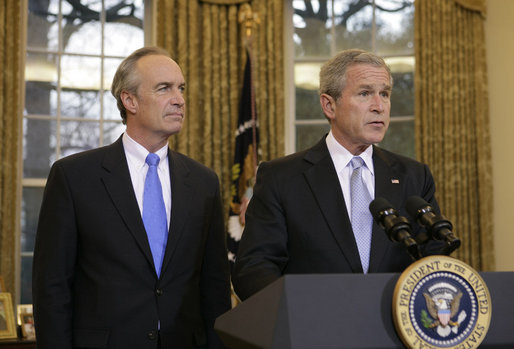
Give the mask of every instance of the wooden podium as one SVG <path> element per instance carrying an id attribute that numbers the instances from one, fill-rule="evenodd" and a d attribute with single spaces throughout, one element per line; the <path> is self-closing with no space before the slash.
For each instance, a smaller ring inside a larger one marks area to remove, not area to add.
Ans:
<path id="1" fill-rule="evenodd" d="M 229 348 L 239 349 L 270 348 L 284 349 L 289 348 L 299 349 L 360 348 L 405 348 L 395 331 L 391 307 L 394 288 L 400 274 L 327 274 L 307 275 L 293 274 L 284 276 L 217 319 L 215 325 L 216 330 L 225 345 Z M 514 272 L 488 272 L 480 274 L 488 286 L 492 301 L 492 316 L 489 330 L 480 348 L 514 348 L 514 327 L 511 322 L 514 315 Z"/>

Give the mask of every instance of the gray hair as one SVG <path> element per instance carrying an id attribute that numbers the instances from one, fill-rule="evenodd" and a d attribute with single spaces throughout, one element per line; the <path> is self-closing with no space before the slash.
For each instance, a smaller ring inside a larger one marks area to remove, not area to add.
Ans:
<path id="1" fill-rule="evenodd" d="M 390 78 L 390 82 L 392 87 L 393 81 L 390 69 L 382 58 L 372 53 L 358 49 L 349 49 L 340 52 L 321 67 L 319 76 L 320 84 L 319 93 L 329 95 L 337 101 L 341 95 L 346 83 L 346 73 L 349 67 L 359 64 L 367 64 L 386 69 Z"/>
<path id="2" fill-rule="evenodd" d="M 136 67 L 136 65 L 139 59 L 145 56 L 154 55 L 161 55 L 170 57 L 169 53 L 162 48 L 152 46 L 141 48 L 135 51 L 123 60 L 115 73 L 111 87 L 111 94 L 115 97 L 117 104 L 123 123 L 126 124 L 127 117 L 126 110 L 121 99 L 121 92 L 126 91 L 136 95 L 140 83 L 139 76 Z"/>

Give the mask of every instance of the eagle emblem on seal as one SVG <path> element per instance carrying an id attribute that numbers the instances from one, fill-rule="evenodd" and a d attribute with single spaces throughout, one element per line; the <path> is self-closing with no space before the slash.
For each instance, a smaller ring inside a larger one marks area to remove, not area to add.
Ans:
<path id="1" fill-rule="evenodd" d="M 437 333 L 442 337 L 446 337 L 452 332 L 457 334 L 459 326 L 467 316 L 464 310 L 459 313 L 460 302 L 463 295 L 463 293 L 457 290 L 457 288 L 450 284 L 445 282 L 440 282 L 428 288 L 428 292 L 423 293 L 426 302 L 426 306 L 428 313 L 423 309 L 421 313 L 421 320 L 425 328 L 435 328 Z"/>

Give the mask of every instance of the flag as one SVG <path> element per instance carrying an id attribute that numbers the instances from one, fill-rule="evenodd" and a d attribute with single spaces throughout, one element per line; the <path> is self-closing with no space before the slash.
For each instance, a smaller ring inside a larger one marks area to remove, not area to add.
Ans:
<path id="1" fill-rule="evenodd" d="M 227 239 L 228 257 L 232 265 L 235 260 L 235 256 L 237 252 L 238 245 L 241 238 L 244 226 L 244 214 L 248 203 L 253 193 L 253 186 L 255 182 L 255 177 L 257 165 L 257 153 L 259 136 L 254 91 L 253 86 L 252 61 L 250 52 L 247 50 L 247 58 L 244 73 L 244 77 L 238 117 L 238 124 L 235 134 L 235 143 L 234 160 L 231 172 L 231 199 L 228 223 L 228 234 Z"/>

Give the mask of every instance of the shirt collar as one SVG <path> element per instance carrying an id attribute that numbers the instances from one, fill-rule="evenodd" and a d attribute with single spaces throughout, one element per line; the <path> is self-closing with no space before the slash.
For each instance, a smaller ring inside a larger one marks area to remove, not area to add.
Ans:
<path id="1" fill-rule="evenodd" d="M 144 147 L 138 143 L 133 139 L 125 132 L 122 139 L 126 155 L 136 164 L 137 168 L 141 168 L 145 165 L 145 161 L 149 151 Z M 159 156 L 160 160 L 159 164 L 162 164 L 168 153 L 168 145 L 166 145 L 154 153 Z"/>
<path id="2" fill-rule="evenodd" d="M 331 131 L 330 131 L 326 138 L 326 143 L 331 157 L 338 173 L 349 164 L 354 155 L 350 152 L 336 140 Z M 372 174 L 374 174 L 374 169 L 372 157 L 373 153 L 373 146 L 369 146 L 366 150 L 358 155 L 361 157 Z"/>

